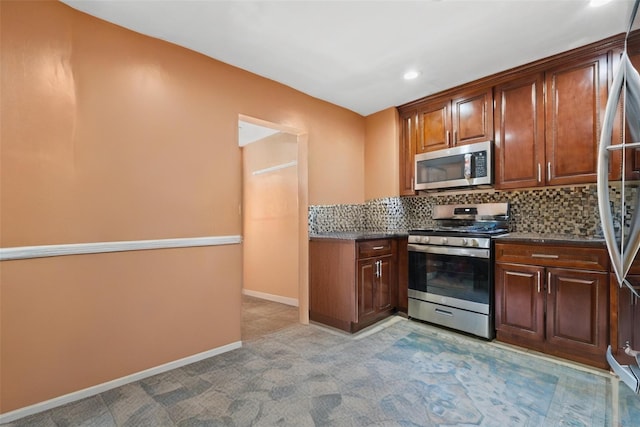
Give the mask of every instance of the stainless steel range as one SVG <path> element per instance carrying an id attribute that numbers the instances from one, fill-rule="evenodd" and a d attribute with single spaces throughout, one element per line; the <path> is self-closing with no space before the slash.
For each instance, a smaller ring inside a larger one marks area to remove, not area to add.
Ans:
<path id="1" fill-rule="evenodd" d="M 440 325 L 488 339 L 495 337 L 493 302 L 494 285 L 493 280 L 493 265 L 494 261 L 492 237 L 506 233 L 509 214 L 509 203 L 488 203 L 471 205 L 444 205 L 434 206 L 433 219 L 437 226 L 429 229 L 409 230 L 409 295 L 408 317 Z"/>

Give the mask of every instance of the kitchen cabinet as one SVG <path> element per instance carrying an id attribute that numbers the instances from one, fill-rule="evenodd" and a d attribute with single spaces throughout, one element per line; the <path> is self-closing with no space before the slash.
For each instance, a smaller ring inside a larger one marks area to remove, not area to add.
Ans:
<path id="1" fill-rule="evenodd" d="M 625 150 L 625 179 L 630 180 L 640 180 L 640 149 L 635 148 Z M 621 107 L 622 103 L 620 101 L 616 118 L 616 125 L 613 130 L 612 143 L 621 143 L 623 135 L 627 143 L 635 142 L 631 136 L 628 127 L 624 129 L 625 133 L 622 135 L 624 124 Z M 610 154 L 612 161 L 612 165 L 610 171 L 609 180 L 614 181 L 621 180 L 622 176 L 621 169 L 622 158 L 621 151 L 615 151 Z M 634 42 L 630 42 L 627 51 L 632 64 L 636 70 L 640 70 L 640 41 L 636 40 Z M 613 70 L 611 72 L 613 80 L 614 73 L 618 70 L 620 62 L 621 50 L 616 50 L 612 55 Z"/>
<path id="2" fill-rule="evenodd" d="M 452 97 L 435 99 L 421 105 L 418 109 L 420 132 L 416 148 L 416 154 L 448 148 L 454 146 L 474 143 L 493 139 L 493 96 L 492 87 L 472 92 L 459 94 Z"/>
<path id="3" fill-rule="evenodd" d="M 408 247 L 408 237 L 397 238 L 397 256 L 398 278 L 398 293 L 397 310 L 405 314 L 408 314 L 408 295 L 409 273 L 408 268 L 409 264 Z"/>
<path id="4" fill-rule="evenodd" d="M 545 83 L 546 97 L 545 110 L 546 114 L 545 155 L 546 167 L 544 167 L 546 185 L 564 185 L 596 182 L 598 149 L 602 121 L 606 107 L 608 84 L 608 71 L 607 53 L 585 59 L 572 61 L 553 68 L 545 72 Z"/>
<path id="5" fill-rule="evenodd" d="M 595 183 L 597 178 L 597 151 L 608 92 L 624 41 L 619 35 L 608 39 L 479 79 L 435 95 L 408 103 L 399 107 L 401 115 L 411 112 L 411 132 L 403 132 L 403 144 L 414 149 L 401 151 L 401 162 L 412 166 L 401 170 L 401 195 L 416 194 L 412 187 L 413 171 L 413 158 L 416 154 L 484 140 L 495 140 L 495 186 L 499 189 L 510 189 Z M 629 149 L 625 158 L 628 179 L 640 180 L 640 149 Z M 628 52 L 636 68 L 640 69 L 640 32 L 634 32 L 629 39 Z M 609 180 L 620 179 L 621 153 L 612 153 Z M 622 125 L 614 127 L 614 140 L 622 138 Z M 415 132 L 415 119 L 418 123 L 417 136 Z"/>
<path id="6" fill-rule="evenodd" d="M 624 346 L 628 342 L 631 347 L 636 350 L 640 350 L 640 299 L 633 294 L 625 285 L 619 287 L 615 274 L 612 270 L 610 277 L 610 289 L 611 337 L 610 344 L 612 348 L 612 353 L 621 365 L 635 364 L 635 358 L 628 356 L 624 353 Z M 632 266 L 626 278 L 639 294 L 640 292 L 640 257 L 637 257 Z"/>
<path id="7" fill-rule="evenodd" d="M 401 125 L 400 154 L 399 152 L 400 166 L 399 170 L 400 178 L 400 195 L 415 195 L 414 178 L 415 171 L 414 158 L 418 136 L 418 115 L 417 110 L 413 110 L 405 111 L 400 114 Z"/>
<path id="8" fill-rule="evenodd" d="M 596 182 L 598 149 L 602 119 L 606 105 L 609 73 L 607 53 L 584 59 L 574 60 L 537 73 L 500 84 L 495 88 L 496 106 L 494 113 L 496 126 L 496 187 L 502 189 L 524 188 L 539 186 L 589 183 Z"/>
<path id="9" fill-rule="evenodd" d="M 498 340 L 587 364 L 603 368 L 607 367 L 605 356 L 609 333 L 608 256 L 606 248 L 569 244 L 527 243 L 496 243 L 495 290 L 496 336 Z"/>
<path id="10" fill-rule="evenodd" d="M 414 156 L 421 153 L 489 140 L 493 140 L 493 93 L 492 88 L 488 87 L 418 102 L 399 110 L 401 123 L 400 150 L 400 195 L 416 195 L 414 175 L 415 171 Z"/>
<path id="11" fill-rule="evenodd" d="M 363 240 L 316 239 L 311 241 L 309 246 L 310 262 L 310 277 L 309 312 L 310 320 L 315 321 L 350 332 L 355 332 L 380 320 L 394 313 L 398 302 L 398 243 L 397 239 L 385 239 Z"/>
<path id="12" fill-rule="evenodd" d="M 495 187 L 501 189 L 524 188 L 545 185 L 542 172 L 542 167 L 545 163 L 544 90 L 544 73 L 535 73 L 534 74 L 498 85 L 495 89 L 495 117 L 494 122 L 496 127 L 495 138 Z"/>
<path id="13" fill-rule="evenodd" d="M 397 289 L 392 283 L 396 273 L 396 269 L 394 259 L 396 242 L 390 239 L 359 242 L 357 246 L 358 255 L 357 299 L 357 323 L 366 323 L 370 319 L 374 320 L 379 313 L 393 309 L 391 298 L 392 288 Z"/>

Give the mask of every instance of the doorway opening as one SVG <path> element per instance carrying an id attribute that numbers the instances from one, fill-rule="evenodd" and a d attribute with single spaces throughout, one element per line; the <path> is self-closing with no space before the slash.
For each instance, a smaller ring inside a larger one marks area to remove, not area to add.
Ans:
<path id="1" fill-rule="evenodd" d="M 238 143 L 242 150 L 242 177 L 243 267 L 242 340 L 252 339 L 297 323 L 308 323 L 308 262 L 307 187 L 306 134 L 277 124 L 241 115 L 238 122 Z"/>

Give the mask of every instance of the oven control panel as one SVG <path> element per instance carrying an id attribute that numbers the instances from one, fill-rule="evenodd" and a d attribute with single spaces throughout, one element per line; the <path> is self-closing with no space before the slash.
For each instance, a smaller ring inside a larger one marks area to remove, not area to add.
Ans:
<path id="1" fill-rule="evenodd" d="M 417 244 L 430 245 L 451 246 L 460 247 L 483 248 L 490 248 L 490 238 L 476 237 L 439 236 L 417 235 L 410 235 L 408 238 L 408 243 Z"/>

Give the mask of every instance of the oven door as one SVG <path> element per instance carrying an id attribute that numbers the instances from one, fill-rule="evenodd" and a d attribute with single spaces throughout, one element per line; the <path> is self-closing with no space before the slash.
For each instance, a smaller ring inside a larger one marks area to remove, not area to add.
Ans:
<path id="1" fill-rule="evenodd" d="M 408 297 L 485 314 L 489 314 L 492 293 L 491 260 L 489 249 L 467 248 L 436 246 L 409 244 L 409 286 Z"/>

